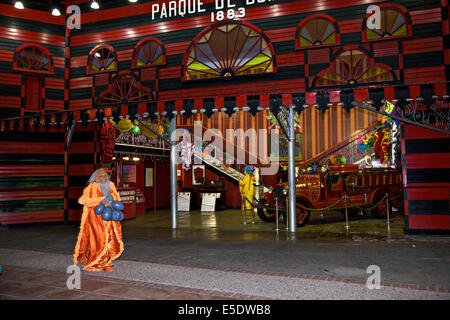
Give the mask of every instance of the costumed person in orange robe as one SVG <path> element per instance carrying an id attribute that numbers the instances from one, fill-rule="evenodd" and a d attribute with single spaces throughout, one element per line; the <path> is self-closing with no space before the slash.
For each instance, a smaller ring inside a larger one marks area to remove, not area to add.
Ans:
<path id="1" fill-rule="evenodd" d="M 112 261 L 119 257 L 124 249 L 121 225 L 119 221 L 104 221 L 101 214 L 97 215 L 94 211 L 97 206 L 102 203 L 106 205 L 112 201 L 120 201 L 120 197 L 115 187 L 114 183 L 109 180 L 108 173 L 102 169 L 97 169 L 90 178 L 88 186 L 84 189 L 83 194 L 78 201 L 80 204 L 84 205 L 79 234 L 73 257 L 75 266 L 79 263 L 85 264 L 83 269 L 89 271 L 102 271 L 109 272 L 113 271 L 113 266 Z"/>

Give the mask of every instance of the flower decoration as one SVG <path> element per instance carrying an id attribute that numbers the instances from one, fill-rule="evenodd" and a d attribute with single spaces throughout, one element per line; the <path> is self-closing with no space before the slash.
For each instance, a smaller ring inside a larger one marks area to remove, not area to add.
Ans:
<path id="1" fill-rule="evenodd" d="M 132 129 L 131 129 L 133 134 L 135 134 L 135 135 L 140 133 L 140 129 L 138 125 L 139 123 L 137 121 L 134 121 L 133 125 L 132 123 Z"/>
<path id="2" fill-rule="evenodd" d="M 247 165 L 244 169 L 244 171 L 246 174 L 250 174 L 252 175 L 255 169 L 255 167 L 251 165 Z"/>
<path id="3" fill-rule="evenodd" d="M 307 169 L 307 173 L 310 174 L 316 174 L 318 170 L 319 165 L 316 163 L 309 163 Z"/>
<path id="4" fill-rule="evenodd" d="M 347 160 L 344 155 L 343 153 L 335 153 L 337 154 L 332 154 L 330 157 L 330 161 L 332 165 L 342 165 L 346 164 Z"/>
<path id="5" fill-rule="evenodd" d="M 357 147 L 358 149 L 363 151 L 372 149 L 374 146 L 374 136 L 372 136 L 367 134 L 365 135 L 360 135 L 358 138 L 357 143 Z"/>

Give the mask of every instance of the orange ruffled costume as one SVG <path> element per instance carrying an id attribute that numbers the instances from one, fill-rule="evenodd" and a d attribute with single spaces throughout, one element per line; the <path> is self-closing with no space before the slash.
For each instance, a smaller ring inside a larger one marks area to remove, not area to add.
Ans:
<path id="1" fill-rule="evenodd" d="M 79 262 L 85 264 L 83 269 L 89 271 L 112 271 L 112 261 L 120 256 L 124 249 L 122 238 L 122 231 L 120 221 L 104 221 L 101 215 L 96 215 L 94 211 L 97 206 L 102 203 L 104 197 L 98 185 L 95 181 L 83 190 L 83 195 L 79 198 L 78 202 L 84 206 L 81 221 L 80 229 L 74 255 L 74 266 Z M 120 201 L 120 197 L 113 183 L 110 181 L 113 201 Z"/>

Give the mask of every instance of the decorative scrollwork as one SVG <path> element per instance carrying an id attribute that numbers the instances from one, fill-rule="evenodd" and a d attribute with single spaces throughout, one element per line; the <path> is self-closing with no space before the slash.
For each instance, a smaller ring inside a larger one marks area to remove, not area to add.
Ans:
<path id="1" fill-rule="evenodd" d="M 408 120 L 416 122 L 423 125 L 440 129 L 447 131 L 450 131 L 450 115 L 449 104 L 447 100 L 437 100 L 429 107 L 427 107 L 418 101 L 411 101 L 405 106 L 401 107 L 397 105 L 397 111 L 400 118 L 404 118 Z"/>

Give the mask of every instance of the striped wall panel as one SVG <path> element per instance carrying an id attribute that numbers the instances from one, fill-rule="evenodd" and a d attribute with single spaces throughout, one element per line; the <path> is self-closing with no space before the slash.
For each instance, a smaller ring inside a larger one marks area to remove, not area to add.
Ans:
<path id="1" fill-rule="evenodd" d="M 99 126 L 95 123 L 91 122 L 85 129 L 80 124 L 76 126 L 72 141 L 69 147 L 68 153 L 67 188 L 68 186 L 67 209 L 67 218 L 69 222 L 78 221 L 81 219 L 82 207 L 78 202 L 78 198 L 82 195 L 83 190 L 87 185 L 88 180 L 96 168 L 97 158 L 96 150 L 98 150 L 96 139 L 97 136 L 96 131 Z"/>
<path id="2" fill-rule="evenodd" d="M 24 107 L 24 102 L 26 93 L 24 72 L 13 70 L 13 64 L 14 54 L 17 48 L 23 44 L 28 43 L 38 44 L 46 48 L 50 52 L 54 67 L 54 74 L 46 75 L 41 75 L 41 111 L 64 110 L 64 71 L 65 65 L 64 61 L 65 41 L 65 21 L 64 17 L 54 17 L 46 9 L 45 12 L 30 8 L 23 10 L 17 10 L 12 5 L 0 4 L 0 65 L 0 97 L 0 118 L 25 115 L 27 111 Z M 16 107 L 16 113 L 12 114 L 6 110 Z"/>
<path id="3" fill-rule="evenodd" d="M 64 132 L 0 132 L 0 224 L 15 224 L 35 222 L 63 221 L 64 207 Z"/>
<path id="4" fill-rule="evenodd" d="M 91 99 L 101 94 L 101 90 L 88 90 L 92 85 L 92 76 L 86 75 L 86 64 L 88 52 L 96 45 L 104 42 L 114 47 L 118 55 L 118 71 L 130 70 L 133 47 L 141 40 L 147 37 L 155 37 L 161 40 L 166 48 L 167 62 L 165 66 L 158 67 L 156 88 L 158 92 L 158 98 L 164 100 L 209 96 L 226 95 L 275 93 L 311 90 L 314 78 L 321 71 L 329 67 L 337 49 L 347 45 L 362 44 L 361 33 L 364 15 L 369 2 L 380 3 L 380 1 L 356 1 L 347 2 L 332 0 L 324 1 L 319 4 L 285 0 L 276 2 L 276 14 L 271 11 L 274 7 L 273 3 L 261 4 L 247 9 L 246 21 L 252 23 L 263 31 L 274 46 L 278 68 L 276 75 L 264 77 L 249 77 L 245 79 L 235 79 L 231 82 L 218 79 L 211 81 L 185 84 L 180 80 L 182 59 L 192 39 L 202 30 L 210 25 L 209 16 L 200 14 L 179 19 L 173 18 L 162 21 L 158 19 L 148 21 L 151 9 L 150 3 L 128 6 L 126 11 L 119 5 L 105 5 L 104 15 L 99 15 L 89 12 L 82 15 L 83 27 L 79 30 L 74 30 L 71 35 L 70 80 L 70 108 L 86 107 L 93 103 Z M 405 7 L 410 16 L 414 36 L 390 41 L 369 42 L 363 45 L 376 62 L 391 66 L 399 81 L 406 84 L 446 80 L 447 60 L 444 46 L 441 18 L 442 6 L 440 0 L 425 1 L 412 1 L 402 0 L 394 2 Z M 301 20 L 309 16 L 312 12 L 326 14 L 336 19 L 341 35 L 341 44 L 335 47 L 304 50 L 296 50 L 294 45 L 297 26 Z M 137 76 L 141 78 L 141 73 L 136 71 Z M 208 0 L 205 5 L 213 5 Z"/>
<path id="5" fill-rule="evenodd" d="M 303 111 L 300 116 L 302 131 L 302 161 L 307 161 L 322 152 L 342 142 L 348 138 L 354 135 L 359 131 L 369 127 L 375 122 L 381 119 L 379 115 L 369 111 L 357 108 L 353 108 L 348 112 L 340 106 L 328 110 L 325 114 L 315 108 L 309 108 Z M 265 110 L 257 113 L 254 117 L 250 112 L 242 111 L 236 112 L 230 117 L 223 113 L 213 113 L 210 118 L 203 114 L 196 114 L 187 119 L 184 117 L 178 117 L 177 127 L 188 127 L 191 131 L 196 121 L 201 121 L 204 127 L 218 129 L 226 140 L 227 130 L 231 129 L 235 131 L 241 129 L 245 132 L 250 129 L 266 129 L 267 134 L 271 134 L 268 128 L 272 127 L 270 121 L 266 118 L 269 114 L 269 111 Z M 259 146 L 259 140 L 254 151 L 246 149 L 258 158 L 262 158 L 258 155 L 268 156 L 269 149 L 268 148 L 269 141 L 267 136 L 259 135 L 258 139 L 263 139 L 263 142 Z M 249 148 L 249 142 L 239 141 L 235 141 L 235 144 Z M 247 156 L 246 161 L 250 161 Z M 234 154 L 237 155 L 237 149 Z M 264 150 L 260 150 L 261 146 Z"/>
<path id="6" fill-rule="evenodd" d="M 403 164 L 405 191 L 405 227 L 407 232 L 421 232 L 433 230 L 446 231 L 450 230 L 450 136 L 412 125 L 404 125 L 402 132 Z"/>

